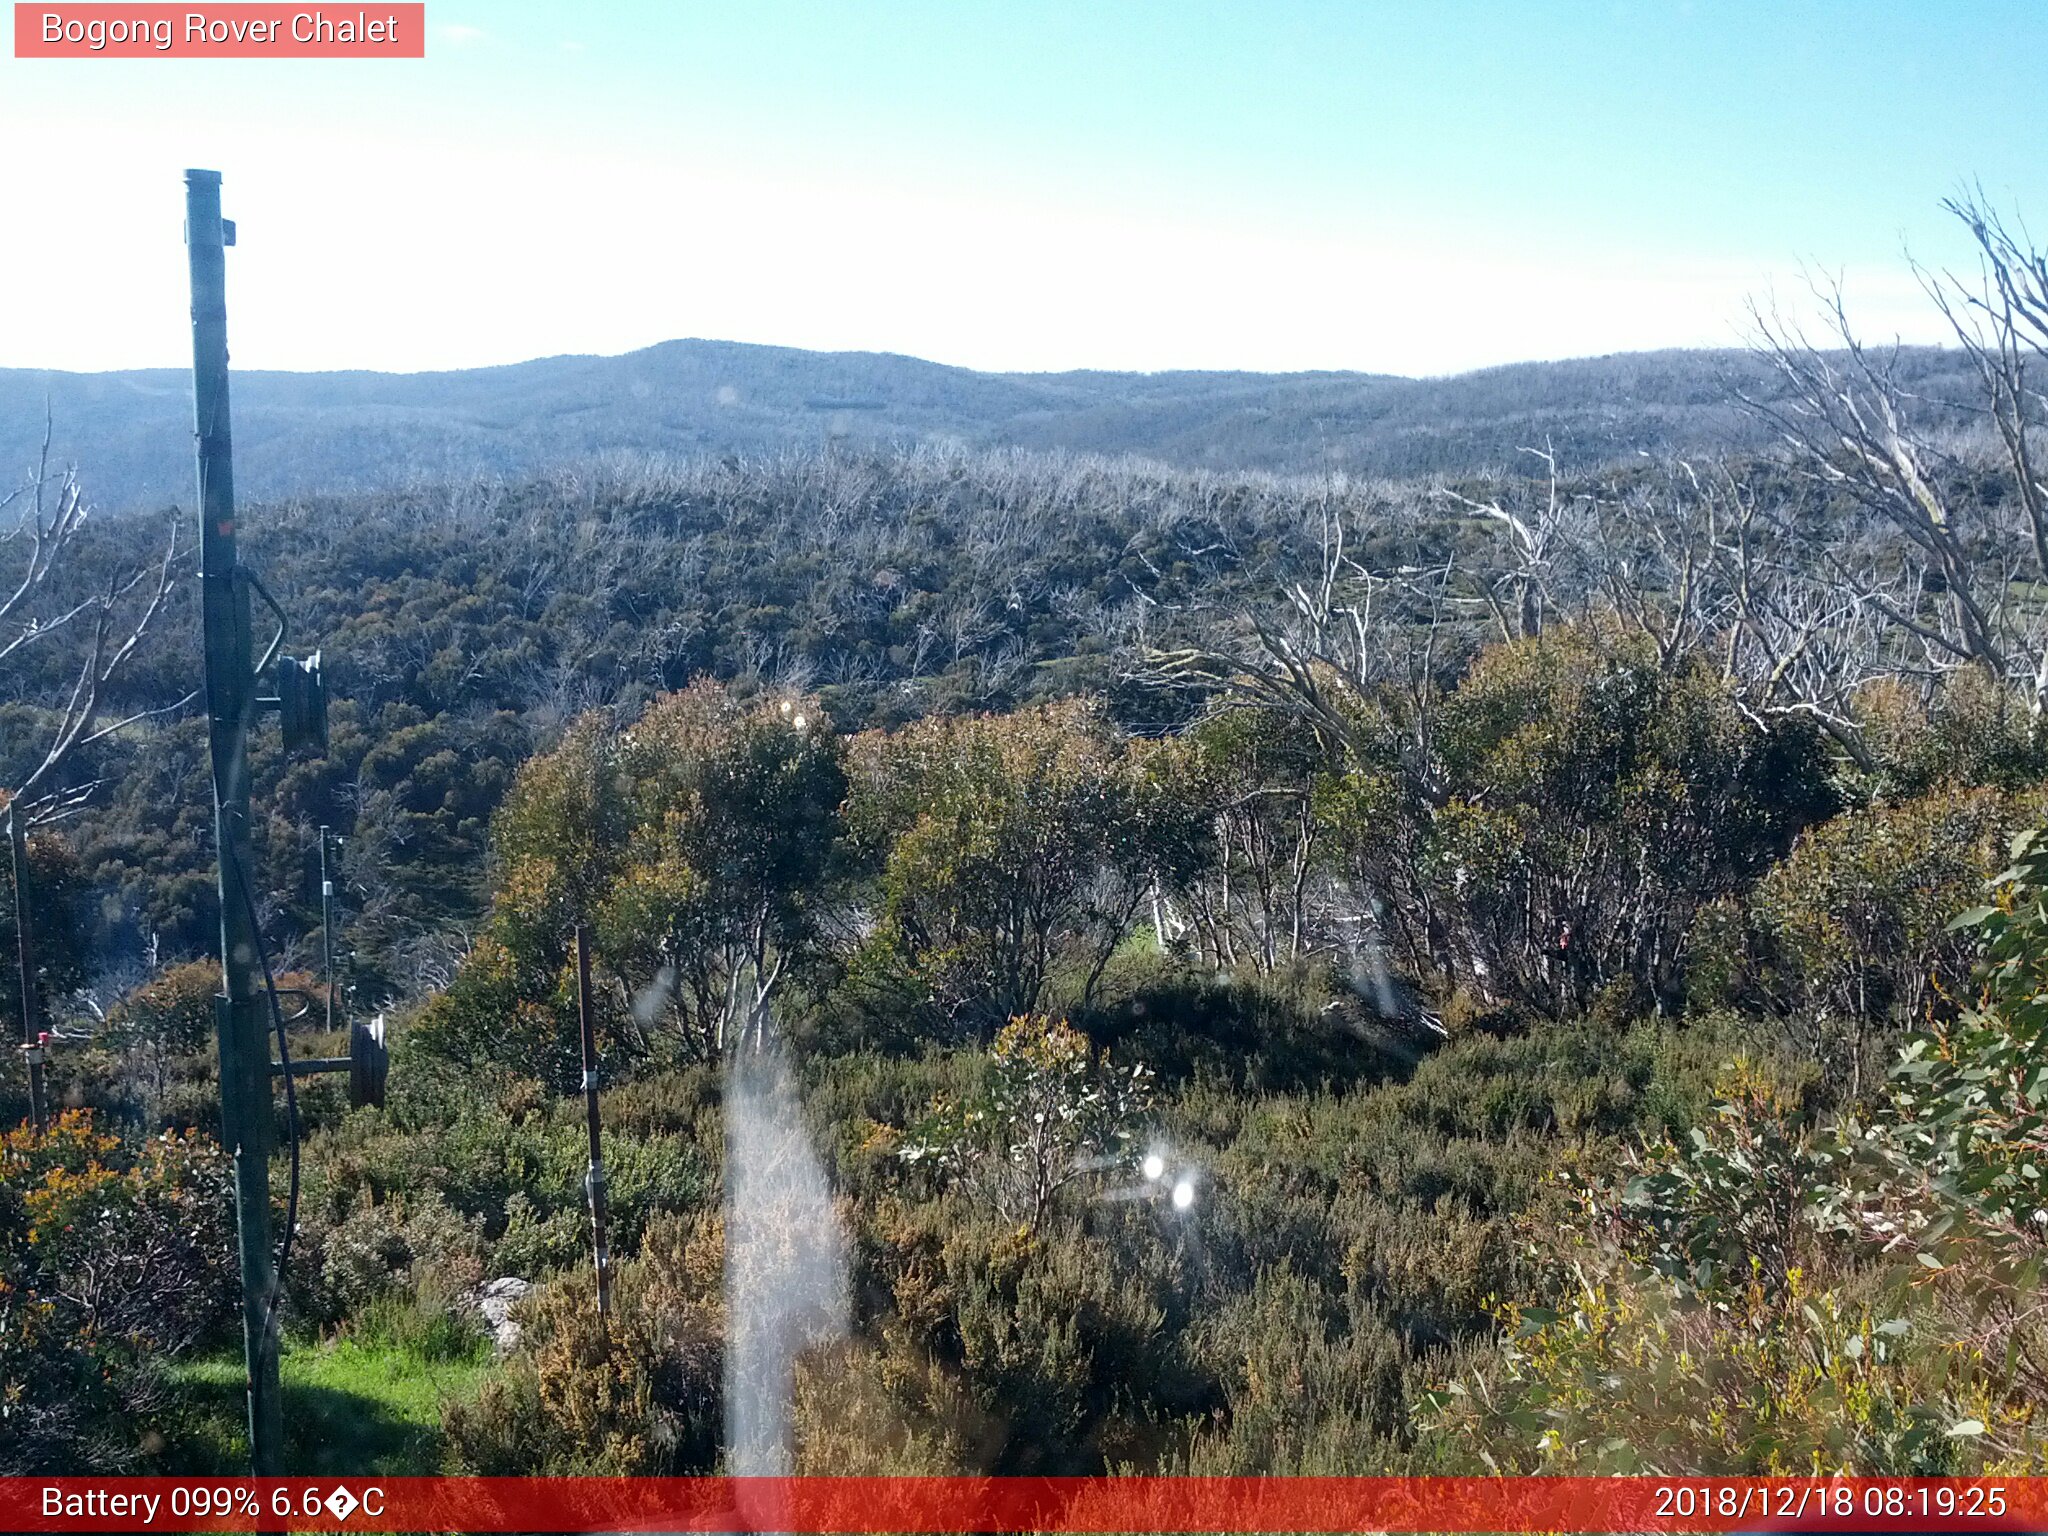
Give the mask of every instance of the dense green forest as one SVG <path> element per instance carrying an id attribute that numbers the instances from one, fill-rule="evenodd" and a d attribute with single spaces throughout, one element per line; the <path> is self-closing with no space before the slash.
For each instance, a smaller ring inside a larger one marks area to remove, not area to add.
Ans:
<path id="1" fill-rule="evenodd" d="M 244 513 L 245 552 L 327 662 L 336 701 L 325 755 L 289 759 L 266 733 L 254 761 L 263 927 L 283 983 L 318 991 L 317 828 L 338 831 L 345 1008 L 394 1021 L 389 1103 L 352 1110 L 332 1081 L 300 1092 L 303 1185 L 286 1273 L 294 1469 L 689 1472 L 725 1466 L 738 1357 L 787 1278 L 759 1242 L 746 1071 L 817 1151 L 835 1266 L 786 1405 L 792 1464 L 809 1472 L 2040 1471 L 2048 1459 L 2040 1311 L 2048 854 L 2031 834 L 2048 817 L 2048 505 L 2025 466 L 2038 403 L 1986 348 L 1948 359 L 1983 389 L 1983 427 L 1967 435 L 1906 408 L 1914 380 L 1882 358 L 1780 342 L 1761 359 L 1782 387 L 1745 407 L 1780 440 L 1771 453 L 1574 464 L 1550 446 L 1503 472 L 1424 480 L 1224 473 L 1014 451 L 832 449 L 301 499 Z M 213 1126 L 211 825 L 193 590 L 161 517 L 79 521 L 21 610 L 54 627 L 1 653 L 0 779 L 18 789 L 62 1118 L 0 1146 L 0 1463 L 7 1469 L 211 1469 L 240 1455 L 225 1173 Z M 615 1278 L 611 1327 L 593 1309 L 571 936 L 587 932 L 601 1046 Z M 26 1108 L 12 1064 L 0 1100 L 11 1126 Z M 479 1300 L 519 1292 L 506 1329 Z"/>

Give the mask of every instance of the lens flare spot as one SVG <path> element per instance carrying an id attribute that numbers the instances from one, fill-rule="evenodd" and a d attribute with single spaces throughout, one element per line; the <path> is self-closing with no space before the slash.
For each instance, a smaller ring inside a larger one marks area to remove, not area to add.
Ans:
<path id="1" fill-rule="evenodd" d="M 1178 1181 L 1172 1189 L 1171 1201 L 1175 1210 L 1188 1210 L 1192 1205 L 1196 1196 L 1192 1181 L 1184 1178 Z"/>

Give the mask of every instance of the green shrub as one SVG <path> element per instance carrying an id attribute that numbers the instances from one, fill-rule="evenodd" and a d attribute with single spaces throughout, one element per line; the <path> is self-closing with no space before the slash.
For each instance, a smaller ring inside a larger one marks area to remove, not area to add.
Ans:
<path id="1" fill-rule="evenodd" d="M 2002 1408 L 1991 1385 L 1948 1331 L 1952 1320 L 1925 1306 L 1899 1312 L 1868 1279 L 1822 1286 L 1797 1271 L 1782 1286 L 1755 1279 L 1707 1297 L 1657 1276 L 1584 1258 L 1571 1290 L 1553 1307 L 1510 1307 L 1501 1318 L 1509 1337 L 1497 1357 L 1419 1403 L 1422 1431 L 1472 1470 L 1547 1474 L 1812 1475 L 1960 1475 L 1986 1465 L 1975 1442 Z"/>
<path id="2" fill-rule="evenodd" d="M 1894 1067 L 1891 1093 L 1868 1117 L 1815 1129 L 1804 1098 L 1742 1071 L 1709 1123 L 1645 1151 L 1626 1190 L 1586 1186 L 1584 1219 L 1550 1257 L 1568 1282 L 1556 1307 L 1505 1307 L 1506 1345 L 1423 1403 L 1422 1431 L 1446 1448 L 1466 1443 L 1489 1469 L 1510 1471 L 1920 1475 L 2031 1471 L 2048 1460 L 2039 1279 L 2048 1244 L 2040 1150 L 2048 1123 L 2048 1074 L 2040 1040 L 2048 985 L 2048 837 L 2021 835 L 1991 904 L 1965 913 L 1952 926 L 1983 945 L 1982 995 L 1952 1023 L 1908 1041 Z"/>
<path id="3" fill-rule="evenodd" d="M 1147 1064 L 1165 1084 L 1178 1084 L 1198 1076 L 1229 1083 L 1246 1095 L 1358 1084 L 1397 1075 L 1414 1064 L 1425 1048 L 1414 1033 L 1380 1019 L 1375 1005 L 1362 999 L 1321 960 L 1291 962 L 1263 972 L 1251 967 L 1222 971 L 1192 970 L 1183 959 L 1149 950 L 1121 952 L 1105 970 L 1090 1007 L 1076 1010 L 1073 1020 L 1096 1041 Z"/>
<path id="4" fill-rule="evenodd" d="M 1978 787 L 2025 790 L 2048 776 L 2048 738 L 2022 700 L 1975 668 L 1963 668 L 1929 684 L 1915 685 L 1900 679 L 1883 679 L 1861 689 L 1855 701 L 1855 717 L 1874 765 L 1866 787 L 1883 800 L 1899 802 L 1942 790 L 1955 791 Z"/>
<path id="5" fill-rule="evenodd" d="M 717 1221 L 701 1217 L 687 1223 L 665 1218 L 650 1225 L 640 1255 L 615 1266 L 610 1327 L 596 1316 L 594 1276 L 583 1269 L 543 1285 L 516 1311 L 523 1330 L 519 1350 L 473 1400 L 450 1404 L 443 1416 L 452 1467 L 476 1475 L 605 1475 L 700 1474 L 712 1471 L 722 1428 L 722 1356 L 721 1235 Z"/>
<path id="6" fill-rule="evenodd" d="M 235 1294 L 228 1163 L 214 1142 L 193 1134 L 168 1134 L 129 1144 L 95 1129 L 89 1112 L 69 1110 L 41 1134 L 26 1126 L 0 1137 L 0 1473 L 114 1472 L 139 1464 L 148 1422 L 165 1402 L 161 1365 L 225 1331 Z"/>
<path id="7" fill-rule="evenodd" d="M 1321 1287 L 1284 1266 L 1261 1273 L 1252 1289 L 1228 1302 L 1196 1327 L 1194 1350 L 1223 1383 L 1223 1427 L 1199 1432 L 1172 1465 L 1174 1472 L 1212 1476 L 1360 1475 L 1384 1470 L 1406 1436 L 1406 1352 L 1399 1334 L 1358 1298 L 1331 1297 Z"/>
<path id="8" fill-rule="evenodd" d="M 1168 1329 L 1174 1268 L 1169 1248 L 1154 1235 L 1134 1243 L 1070 1226 L 1037 1234 L 1000 1224 L 986 1215 L 954 1203 L 938 1255 L 937 1278 L 948 1301 L 945 1333 L 957 1347 L 960 1369 L 981 1413 L 1002 1428 L 992 1471 L 1056 1475 L 1101 1469 L 1099 1439 L 1119 1409 L 1153 1400 L 1188 1396 Z"/>
<path id="9" fill-rule="evenodd" d="M 1332 851 L 1357 889 L 1375 894 L 1397 953 L 1471 992 L 1485 1009 L 1514 1002 L 1551 1018 L 1582 1015 L 1601 992 L 1620 982 L 1637 1005 L 1675 1006 L 1682 993 L 1687 936 L 1700 906 L 1744 887 L 1835 802 L 1817 733 L 1799 722 L 1761 730 L 1743 713 L 1719 668 L 1696 656 L 1668 664 L 1646 636 L 1590 620 L 1484 650 L 1450 692 L 1424 705 L 1400 704 L 1355 747 L 1350 773 L 1326 785 L 1318 801 L 1338 843 Z M 1427 709 L 1426 723 L 1397 729 L 1415 708 Z"/>
<path id="10" fill-rule="evenodd" d="M 1096 705 L 1070 702 L 999 716 L 925 720 L 893 734 L 867 733 L 849 744 L 853 789 L 847 812 L 853 843 L 879 872 L 880 929 L 856 963 L 863 971 L 900 977 L 936 1023 L 984 1032 L 1041 1007 L 1054 964 L 1065 953 L 1083 970 L 1083 999 L 1133 923 L 1158 873 L 1175 860 L 1189 829 L 1185 806 L 1151 743 L 1125 741 Z"/>
<path id="11" fill-rule="evenodd" d="M 1843 1198 L 1859 1231 L 1892 1247 L 1908 1244 L 1928 1267 L 1954 1271 L 2010 1329 L 2029 1328 L 2048 1244 L 2048 1010 L 2048 833 L 2029 831 L 2013 840 L 2010 864 L 1993 882 L 1993 901 L 1960 914 L 1951 927 L 1976 941 L 1983 955 L 1977 999 L 1950 1024 L 1908 1040 L 1893 1070 L 1891 1101 L 1865 1126 L 1845 1126 L 1835 1150 L 1849 1167 Z M 2048 1378 L 2034 1370 L 2034 1386 L 2048 1389 Z"/>
<path id="12" fill-rule="evenodd" d="M 477 1221 L 456 1211 L 430 1186 L 395 1192 L 379 1202 L 366 1198 L 331 1222 L 308 1209 L 287 1277 L 300 1317 L 322 1325 L 342 1322 L 396 1296 L 412 1301 L 441 1292 L 470 1290 L 484 1278 L 484 1248 Z"/>
<path id="13" fill-rule="evenodd" d="M 1975 790 L 1850 811 L 1805 833 L 1787 858 L 1761 878 L 1739 914 L 1725 907 L 1709 915 L 1699 945 L 1699 1000 L 1769 1009 L 1783 1019 L 1799 1047 L 1821 1065 L 1831 1085 L 1857 1097 L 1881 1055 L 1962 989 L 1972 954 L 1968 938 L 1949 931 L 1949 918 L 1988 878 L 2011 831 L 2041 811 L 2041 797 Z"/>
<path id="14" fill-rule="evenodd" d="M 985 1193 L 1005 1215 L 1034 1229 L 1044 1223 L 1061 1193 L 1078 1181 L 1133 1167 L 1151 1104 L 1150 1071 L 1142 1064 L 1113 1064 L 1069 1024 L 1042 1016 L 1019 1017 L 1002 1030 L 991 1048 L 983 1081 L 969 1098 L 940 1097 L 904 1136 L 898 1155 L 907 1162 L 929 1164 Z"/>

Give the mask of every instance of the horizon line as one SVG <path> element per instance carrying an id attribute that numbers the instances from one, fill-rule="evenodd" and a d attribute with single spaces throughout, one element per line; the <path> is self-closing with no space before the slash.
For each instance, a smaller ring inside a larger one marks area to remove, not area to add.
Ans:
<path id="1" fill-rule="evenodd" d="M 567 352 L 540 354 L 504 362 L 417 369 L 394 369 L 359 366 L 316 368 L 237 368 L 230 372 L 244 376 L 259 374 L 309 378 L 336 375 L 369 375 L 388 378 L 425 378 L 442 375 L 471 374 L 552 362 L 621 360 L 668 347 L 695 345 L 802 354 L 815 357 L 888 359 L 986 377 L 1017 379 L 1052 379 L 1082 375 L 1143 378 L 1231 376 L 1277 380 L 1295 378 L 1346 378 L 1420 383 L 1456 379 L 1521 367 L 1556 366 L 1675 355 L 1712 357 L 1764 355 L 1748 346 L 1678 345 L 1517 359 L 1434 373 L 1409 374 L 1360 368 L 1269 369 L 1234 367 L 1004 369 L 945 362 L 911 353 L 859 348 L 830 349 L 712 337 L 684 336 L 665 338 L 620 352 Z M 0 364 L 0 374 L 39 374 L 91 379 L 142 373 L 189 372 L 189 364 L 178 363 L 83 369 L 27 364 Z M 1873 344 L 1889 350 L 1946 352 L 1955 349 L 1945 342 L 1894 342 Z M 1846 349 L 1822 346 L 1823 354 Z"/>

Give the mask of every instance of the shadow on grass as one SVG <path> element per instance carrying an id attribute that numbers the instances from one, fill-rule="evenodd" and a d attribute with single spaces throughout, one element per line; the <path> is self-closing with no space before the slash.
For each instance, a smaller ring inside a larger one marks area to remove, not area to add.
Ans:
<path id="1" fill-rule="evenodd" d="M 425 1475 L 441 1471 L 440 1404 L 446 1397 L 471 1394 L 485 1367 L 471 1361 L 427 1362 L 408 1353 L 343 1343 L 290 1349 L 283 1361 L 284 1475 Z M 189 1475 L 242 1472 L 247 1466 L 246 1403 L 243 1366 L 239 1358 L 217 1357 L 177 1367 L 172 1376 L 173 1397 L 162 1422 L 164 1471 Z"/>

